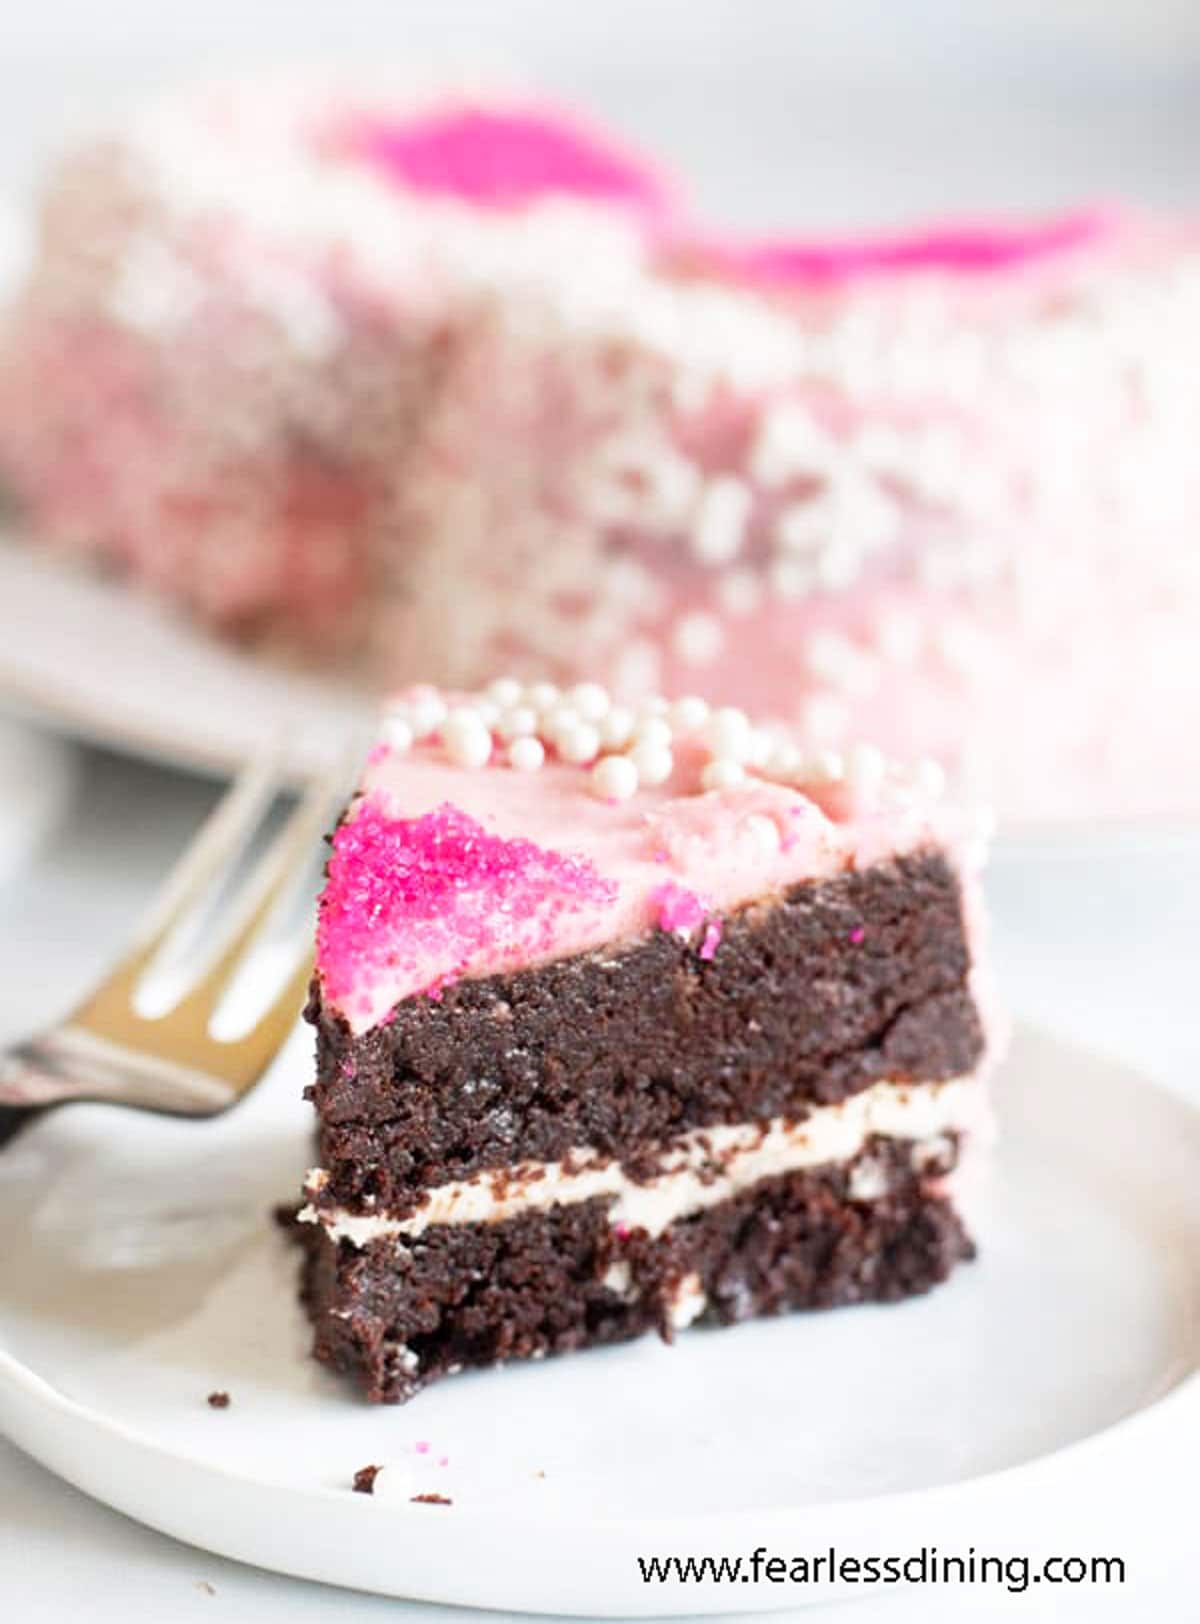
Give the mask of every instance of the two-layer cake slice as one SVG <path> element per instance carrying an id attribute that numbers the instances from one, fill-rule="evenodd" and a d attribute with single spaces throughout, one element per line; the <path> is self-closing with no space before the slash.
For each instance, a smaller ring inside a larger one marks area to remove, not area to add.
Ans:
<path id="1" fill-rule="evenodd" d="M 980 1077 L 986 1054 L 975 953 L 977 839 L 940 797 L 936 769 L 900 770 L 867 747 L 848 760 L 803 758 L 785 733 L 693 699 L 623 711 L 592 683 L 569 692 L 502 682 L 470 700 L 418 690 L 395 709 L 331 846 L 309 1015 L 316 1027 L 320 1166 L 308 1177 L 306 1293 L 320 1359 L 357 1375 L 372 1398 L 399 1401 L 448 1371 L 761 1314 L 907 1296 L 930 1288 L 973 1251 L 951 1197 L 964 1142 L 986 1117 Z"/>

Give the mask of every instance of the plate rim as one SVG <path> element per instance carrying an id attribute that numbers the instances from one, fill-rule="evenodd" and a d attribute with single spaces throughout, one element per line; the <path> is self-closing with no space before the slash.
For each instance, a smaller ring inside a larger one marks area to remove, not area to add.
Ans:
<path id="1" fill-rule="evenodd" d="M 402 1501 L 379 1501 L 328 1485 L 297 1490 L 340 1530 L 362 1532 L 362 1516 L 375 1517 L 399 1535 L 416 1531 L 438 1577 L 400 1582 L 363 1573 L 353 1539 L 339 1543 L 349 1550 L 349 1568 L 333 1566 L 299 1540 L 282 1560 L 264 1557 L 259 1540 L 238 1538 L 236 1519 L 223 1520 L 217 1533 L 173 1514 L 174 1501 L 150 1504 L 120 1483 L 129 1462 L 155 1457 L 190 1488 L 216 1492 L 224 1504 L 278 1494 L 279 1483 L 174 1451 L 66 1396 L 0 1348 L 0 1424 L 11 1442 L 48 1470 L 100 1503 L 156 1531 L 209 1553 L 291 1577 L 411 1602 L 567 1617 L 668 1617 L 780 1611 L 863 1594 L 842 1584 L 805 1587 L 799 1595 L 758 1584 L 736 1591 L 719 1581 L 646 1583 L 633 1576 L 635 1556 L 646 1551 L 784 1549 L 803 1530 L 806 1550 L 835 1543 L 839 1524 L 852 1521 L 857 1549 L 878 1548 L 885 1528 L 893 1547 L 934 1540 L 975 1538 L 969 1531 L 1018 1514 L 1033 1516 L 1058 1484 L 1067 1485 L 1083 1460 L 1094 1473 L 1155 1433 L 1181 1434 L 1184 1427 L 1200 1422 L 1200 1367 L 1140 1408 L 1043 1455 L 962 1480 L 884 1494 L 759 1509 L 624 1520 L 580 1515 L 550 1521 L 534 1513 L 520 1518 L 491 1507 L 456 1506 L 453 1518 L 434 1520 L 429 1508 Z M 530 1528 L 552 1536 L 571 1576 L 581 1575 L 572 1592 L 509 1587 L 500 1597 L 482 1592 L 454 1568 L 464 1552 L 495 1546 L 517 1531 L 527 1538 Z M 83 1441 L 73 1432 L 71 1462 L 21 1424 L 7 1400 L 19 1388 L 30 1406 L 49 1405 L 56 1420 L 84 1430 Z M 623 1566 L 630 1577 L 592 1599 L 581 1600 L 588 1568 L 611 1574 Z M 107 1471 L 88 1468 L 103 1456 L 111 1463 Z"/>
<path id="2" fill-rule="evenodd" d="M 334 719 L 347 728 L 372 716 L 375 703 L 369 690 L 355 684 L 352 674 L 275 660 L 219 636 L 153 591 L 107 574 L 92 561 L 21 537 L 19 516 L 0 514 L 0 585 L 7 570 L 31 592 L 69 591 L 79 606 L 101 611 L 110 604 L 137 629 L 139 622 L 183 651 L 189 659 L 222 667 L 230 682 L 255 679 L 294 691 L 297 713 L 305 706 L 319 710 L 326 727 Z M 78 742 L 204 776 L 226 778 L 240 770 L 257 744 L 247 736 L 237 740 L 204 726 L 173 730 L 170 717 L 144 705 L 132 706 L 109 693 L 97 698 L 85 697 L 79 681 L 43 669 L 31 670 L 28 660 L 5 643 L 0 643 L 0 700 L 8 710 L 26 720 L 49 725 Z M 295 737 L 291 749 L 295 777 L 301 777 L 331 753 L 329 744 L 314 753 L 305 737 Z M 294 716 L 286 723 L 289 735 L 299 732 Z"/>

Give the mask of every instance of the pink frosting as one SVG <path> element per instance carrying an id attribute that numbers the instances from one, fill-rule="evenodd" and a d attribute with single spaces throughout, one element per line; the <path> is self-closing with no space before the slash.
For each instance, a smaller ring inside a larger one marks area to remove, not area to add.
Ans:
<path id="1" fill-rule="evenodd" d="M 358 1032 L 382 1021 L 400 1000 L 423 993 L 437 996 L 446 983 L 635 940 L 658 928 L 689 935 L 701 961 L 719 952 L 722 913 L 805 878 L 822 877 L 927 843 L 945 844 L 955 831 L 954 816 L 902 787 L 886 788 L 867 806 L 844 791 L 824 804 L 799 789 L 755 778 L 729 789 L 703 791 L 699 780 L 706 754 L 692 741 L 676 741 L 674 773 L 665 785 L 641 788 L 631 800 L 610 804 L 592 794 L 587 769 L 550 758 L 539 772 L 522 774 L 499 764 L 461 769 L 449 761 L 435 740 L 404 753 L 374 750 L 359 795 L 335 837 L 318 929 L 317 962 L 325 994 Z"/>
<path id="2" fill-rule="evenodd" d="M 521 957 L 543 957 L 553 948 L 556 924 L 566 915 L 605 911 L 616 899 L 616 885 L 602 879 L 588 860 L 541 849 L 530 841 L 493 836 L 469 816 L 448 803 L 415 818 L 397 817 L 373 794 L 335 833 L 318 923 L 318 956 L 328 996 L 365 1013 L 376 1009 L 368 989 L 393 981 L 436 995 L 444 984 L 477 963 L 504 964 Z"/>
<path id="3" fill-rule="evenodd" d="M 657 212 L 667 204 L 666 191 L 652 170 L 571 120 L 544 112 L 465 107 L 417 119 L 364 118 L 356 121 L 345 147 L 407 189 L 432 194 L 451 194 L 481 207 L 519 208 L 554 194 L 621 204 L 638 211 Z"/>
<path id="4" fill-rule="evenodd" d="M 972 225 L 963 223 L 890 237 L 880 236 L 822 242 L 796 239 L 705 242 L 685 252 L 685 257 L 699 269 L 768 286 L 807 281 L 838 280 L 857 276 L 929 271 L 968 275 L 1013 269 L 1094 244 L 1117 229 L 1117 217 L 1112 210 L 1092 208 L 1023 227 L 1004 228 L 993 224 Z"/>

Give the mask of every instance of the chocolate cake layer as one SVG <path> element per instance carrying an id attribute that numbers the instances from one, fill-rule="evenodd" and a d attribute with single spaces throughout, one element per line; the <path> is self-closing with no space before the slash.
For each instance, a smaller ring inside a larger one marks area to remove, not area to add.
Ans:
<path id="1" fill-rule="evenodd" d="M 896 1300 L 928 1290 L 974 1252 L 959 1219 L 934 1185 L 958 1156 L 954 1136 L 939 1141 L 936 1165 L 927 1146 L 876 1138 L 853 1161 L 762 1181 L 735 1198 L 679 1222 L 657 1239 L 638 1229 L 624 1236 L 611 1227 L 604 1199 L 494 1223 L 441 1226 L 404 1245 L 378 1240 L 361 1249 L 331 1240 L 317 1224 L 296 1226 L 306 1248 L 305 1295 L 315 1327 L 315 1356 L 338 1370 L 355 1374 L 372 1400 L 399 1403 L 445 1373 L 629 1339 L 655 1328 L 669 1341 L 679 1316 L 719 1325 L 791 1310 Z"/>
<path id="2" fill-rule="evenodd" d="M 316 982 L 307 1013 L 318 1029 L 318 1075 L 311 1093 L 320 1117 L 320 1159 L 329 1176 L 317 1204 L 372 1212 L 411 1204 L 412 1192 L 516 1161 L 551 1160 L 580 1145 L 618 1158 L 694 1127 L 802 1116 L 812 1105 L 834 1103 L 880 1080 L 931 1082 L 968 1074 L 981 1058 L 985 1039 L 967 983 L 970 961 L 957 877 L 940 852 L 920 851 L 827 879 L 796 884 L 782 896 L 726 916 L 719 951 L 706 963 L 689 943 L 663 930 L 626 949 L 580 955 L 511 974 L 461 980 L 433 999 L 414 998 L 398 1006 L 388 1022 L 356 1037 L 338 1012 L 325 1008 Z"/>

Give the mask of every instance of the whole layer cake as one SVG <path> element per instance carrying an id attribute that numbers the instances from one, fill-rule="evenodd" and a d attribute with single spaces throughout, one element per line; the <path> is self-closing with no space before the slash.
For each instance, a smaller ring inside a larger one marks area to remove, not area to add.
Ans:
<path id="1" fill-rule="evenodd" d="M 1192 225 L 1097 212 L 1021 229 L 965 225 L 916 237 L 839 243 L 670 247 L 632 272 L 619 298 L 599 287 L 494 307 L 445 380 L 424 448 L 410 469 L 410 495 L 424 528 L 410 602 L 380 624 L 386 642 L 472 686 L 498 665 L 562 680 L 599 672 L 619 694 L 690 690 L 793 721 L 816 748 L 870 737 L 904 758 L 931 753 L 1006 816 L 1019 820 L 1195 810 L 1200 804 L 1196 754 L 1178 749 L 1179 727 L 1200 728 L 1200 465 L 1194 450 L 1200 430 L 1200 236 Z"/>
<path id="2" fill-rule="evenodd" d="M 788 732 L 696 698 L 621 708 L 594 682 L 567 691 L 504 679 L 472 697 L 415 689 L 394 706 L 355 796 L 332 838 L 308 1017 L 316 1026 L 319 1163 L 306 1182 L 306 1294 L 319 1359 L 354 1376 L 372 1399 L 402 1401 L 442 1374 L 707 1323 L 719 1325 L 786 1310 L 901 1298 L 931 1288 L 974 1250 L 953 1201 L 959 1159 L 987 1121 L 982 1078 L 989 1052 L 978 953 L 979 827 L 941 799 L 941 773 L 929 763 L 903 770 L 868 746 L 845 758 L 805 755 Z"/>
<path id="3" fill-rule="evenodd" d="M 165 97 L 70 155 L 46 187 L 33 272 L 0 341 L 0 477 L 24 507 L 34 537 L 97 556 L 223 630 L 321 658 L 358 656 L 376 604 L 405 589 L 404 467 L 415 425 L 427 407 L 463 313 L 483 292 L 633 261 L 670 204 L 658 173 L 580 121 L 519 94 L 397 80 L 334 82 L 289 77 L 223 85 Z"/>
<path id="4" fill-rule="evenodd" d="M 1193 223 L 1104 210 L 1028 225 L 968 221 L 913 235 L 826 242 L 715 239 L 677 209 L 656 170 L 574 119 L 511 93 L 290 81 L 240 84 L 166 99 L 74 155 L 46 191 L 35 269 L 0 341 L 0 479 L 23 507 L 22 533 L 96 556 L 224 631 L 355 673 L 382 692 L 421 677 L 472 688 L 497 669 L 564 682 L 597 675 L 623 698 L 685 689 L 791 721 L 814 749 L 870 738 L 905 760 L 929 752 L 1012 821 L 1193 812 L 1200 804 L 1200 764 L 1177 740 L 1200 727 L 1200 463 L 1193 453 L 1200 431 L 1200 243 Z"/>

